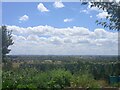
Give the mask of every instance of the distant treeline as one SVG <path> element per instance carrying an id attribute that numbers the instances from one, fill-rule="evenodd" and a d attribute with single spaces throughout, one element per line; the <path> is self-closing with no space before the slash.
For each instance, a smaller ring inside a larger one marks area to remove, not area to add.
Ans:
<path id="1" fill-rule="evenodd" d="M 107 60 L 108 62 L 112 61 L 116 61 L 119 60 L 120 61 L 119 57 L 120 59 L 120 56 L 114 55 L 8 55 L 7 57 L 11 59 L 12 60 L 19 60 L 17 61 L 22 60 L 20 61 L 24 60 L 22 61 L 31 60 L 59 60 L 68 61 L 73 60 L 71 61 L 76 60 L 87 60 L 88 61 L 89 60 L 94 61 L 95 60 L 96 61 L 97 59 L 97 63 L 100 59 L 100 62 L 103 61 Z"/>

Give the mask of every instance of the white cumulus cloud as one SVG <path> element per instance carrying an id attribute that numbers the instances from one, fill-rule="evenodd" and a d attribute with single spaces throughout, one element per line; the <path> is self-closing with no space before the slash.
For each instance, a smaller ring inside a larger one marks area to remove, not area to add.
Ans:
<path id="1" fill-rule="evenodd" d="M 94 17 L 92 16 L 91 14 L 90 18 Z"/>
<path id="2" fill-rule="evenodd" d="M 48 12 L 49 10 L 41 3 L 39 3 L 37 7 L 39 11 L 44 12 Z"/>
<path id="3" fill-rule="evenodd" d="M 91 5 L 92 5 L 89 1 L 87 8 L 80 11 L 80 13 L 84 13 L 88 14 L 92 11 L 101 12 L 104 10 L 98 8 L 98 7 L 93 6 L 92 8 Z"/>
<path id="4" fill-rule="evenodd" d="M 55 1 L 53 5 L 55 8 L 63 8 L 64 6 L 64 4 L 60 1 Z"/>
<path id="5" fill-rule="evenodd" d="M 89 11 L 93 11 L 102 12 L 103 10 L 98 8 L 98 7 L 93 6 L 92 8 L 91 5 L 92 5 L 89 1 L 87 9 Z"/>
<path id="6" fill-rule="evenodd" d="M 84 9 L 85 10 L 81 10 L 80 13 L 84 13 L 88 14 L 90 12 L 88 10 Z"/>
<path id="7" fill-rule="evenodd" d="M 64 22 L 72 22 L 74 20 L 70 18 L 66 18 L 65 20 L 64 18 Z"/>
<path id="8" fill-rule="evenodd" d="M 104 11 L 96 15 L 98 18 L 106 18 L 106 17 L 111 15 L 107 14 L 109 13 Z"/>
<path id="9" fill-rule="evenodd" d="M 20 21 L 25 21 L 29 20 L 29 16 L 25 15 L 24 15 L 20 17 L 19 20 Z"/>

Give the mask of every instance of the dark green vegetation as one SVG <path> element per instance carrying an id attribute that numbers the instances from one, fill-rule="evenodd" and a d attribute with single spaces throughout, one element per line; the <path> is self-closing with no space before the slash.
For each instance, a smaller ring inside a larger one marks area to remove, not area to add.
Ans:
<path id="1" fill-rule="evenodd" d="M 118 30 L 119 32 L 120 28 L 120 1 L 119 3 L 113 2 L 100 2 L 102 3 L 98 2 L 95 2 L 91 5 L 96 6 L 100 9 L 106 10 L 108 12 L 109 16 L 106 17 L 106 20 L 103 20 L 103 19 L 99 21 L 97 19 L 96 23 L 101 25 L 105 28 L 109 28 L 111 30 Z"/>
<path id="2" fill-rule="evenodd" d="M 6 55 L 7 54 L 11 51 L 8 47 L 11 45 L 13 45 L 12 34 L 11 36 L 12 32 L 13 31 L 8 31 L 6 26 L 2 26 L 2 56 L 4 63 L 5 61 L 4 60 L 6 59 L 4 59 Z"/>
<path id="3" fill-rule="evenodd" d="M 117 78 L 120 74 L 120 61 L 119 61 L 117 56 L 54 56 L 50 55 L 48 56 L 8 56 L 8 65 L 3 66 L 3 81 L 2 79 L 3 85 L 3 89 L 6 88 L 24 88 L 35 89 L 39 88 L 46 89 L 53 89 L 58 88 L 56 89 L 69 88 L 67 87 L 74 88 L 83 87 L 88 88 L 86 87 L 92 88 L 111 87 L 118 87 L 120 86 L 120 82 L 118 79 L 118 81 L 111 84 L 109 81 L 110 80 L 109 77 L 112 76 L 117 76 Z"/>
<path id="4" fill-rule="evenodd" d="M 98 25 L 102 25 L 104 28 L 108 28 L 110 30 L 115 30 L 119 31 L 120 29 L 120 1 L 118 2 L 115 1 L 117 0 L 113 0 L 113 2 L 91 2 L 91 7 L 98 7 L 100 9 L 105 10 L 103 11 L 108 12 L 109 16 L 106 16 L 106 19 L 96 20 L 96 22 Z M 81 4 L 85 5 L 88 3 L 84 2 Z"/>

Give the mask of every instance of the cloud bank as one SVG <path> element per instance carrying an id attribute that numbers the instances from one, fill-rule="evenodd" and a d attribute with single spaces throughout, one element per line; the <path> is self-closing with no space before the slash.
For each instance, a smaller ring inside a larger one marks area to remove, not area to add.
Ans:
<path id="1" fill-rule="evenodd" d="M 10 47 L 12 50 L 10 54 L 14 54 L 37 55 L 46 55 L 50 54 L 55 55 L 97 55 L 117 55 L 118 47 L 118 33 L 116 32 L 110 32 L 103 30 L 105 29 L 98 28 L 93 31 L 91 31 L 87 28 L 74 26 L 75 27 L 61 28 L 57 28 L 50 26 L 45 25 L 47 26 L 43 26 L 29 27 L 25 28 L 16 26 L 8 26 L 9 31 L 10 30 L 13 30 L 13 34 L 12 34 L 14 42 L 14 45 Z"/>

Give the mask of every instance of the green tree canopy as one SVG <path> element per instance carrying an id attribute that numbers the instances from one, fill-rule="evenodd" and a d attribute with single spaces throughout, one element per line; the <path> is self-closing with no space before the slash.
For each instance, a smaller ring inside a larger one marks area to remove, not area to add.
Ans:
<path id="1" fill-rule="evenodd" d="M 105 28 L 109 28 L 111 30 L 115 30 L 119 31 L 120 29 L 120 2 L 114 2 L 116 1 L 112 2 L 91 2 L 91 7 L 98 7 L 98 8 L 103 10 L 104 11 L 108 12 L 109 16 L 108 17 L 107 15 L 105 20 L 101 19 L 102 20 L 96 20 L 96 23 L 99 25 L 101 25 Z M 84 5 L 88 3 L 84 2 L 81 4 L 85 4 Z"/>
<path id="2" fill-rule="evenodd" d="M 12 34 L 11 36 L 12 32 L 13 31 L 8 31 L 6 26 L 2 26 L 2 54 L 3 60 L 6 55 L 7 54 L 11 51 L 8 47 L 11 45 L 13 45 Z"/>

